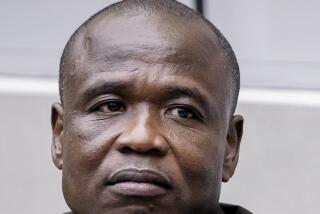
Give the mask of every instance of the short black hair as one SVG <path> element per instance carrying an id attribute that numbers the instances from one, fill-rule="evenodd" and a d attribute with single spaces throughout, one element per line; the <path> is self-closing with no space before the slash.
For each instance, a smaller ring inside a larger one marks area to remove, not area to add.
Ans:
<path id="1" fill-rule="evenodd" d="M 72 35 L 65 46 L 63 53 L 60 60 L 59 77 L 59 91 L 61 103 L 63 103 L 64 77 L 64 68 L 65 62 L 71 52 L 74 42 L 78 39 L 79 34 L 83 33 L 84 29 L 98 16 L 105 14 L 114 14 L 118 15 L 125 14 L 142 10 L 147 12 L 160 11 L 164 11 L 172 15 L 183 18 L 189 19 L 193 19 L 201 21 L 208 25 L 212 30 L 218 39 L 218 43 L 224 52 L 229 61 L 231 65 L 232 71 L 232 87 L 231 91 L 233 99 L 232 104 L 232 114 L 235 111 L 237 103 L 239 93 L 240 85 L 240 73 L 238 64 L 237 59 L 233 50 L 231 46 L 227 40 L 219 30 L 208 20 L 201 14 L 194 10 L 181 3 L 174 0 L 124 0 L 108 6 L 101 10 L 96 13 L 92 16 L 79 27 Z"/>

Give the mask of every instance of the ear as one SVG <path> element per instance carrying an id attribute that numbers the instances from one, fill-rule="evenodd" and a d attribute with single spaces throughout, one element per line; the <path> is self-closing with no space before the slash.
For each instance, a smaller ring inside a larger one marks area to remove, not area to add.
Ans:
<path id="1" fill-rule="evenodd" d="M 52 159 L 55 165 L 58 169 L 62 169 L 63 161 L 62 155 L 63 153 L 63 108 L 61 104 L 59 103 L 54 103 L 52 106 L 51 116 L 52 136 L 52 140 L 51 151 Z"/>
<path id="2" fill-rule="evenodd" d="M 222 180 L 223 182 L 227 182 L 233 175 L 235 171 L 235 169 L 237 165 L 239 154 L 240 144 L 242 136 L 243 130 L 243 124 L 244 120 L 242 116 L 240 115 L 234 115 L 230 121 L 228 129 L 227 138 L 227 142 L 225 152 L 223 168 Z"/>

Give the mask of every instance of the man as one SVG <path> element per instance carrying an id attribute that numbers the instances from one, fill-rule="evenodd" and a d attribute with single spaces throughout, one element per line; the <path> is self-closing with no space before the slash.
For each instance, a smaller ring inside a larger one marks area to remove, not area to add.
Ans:
<path id="1" fill-rule="evenodd" d="M 60 90 L 61 102 L 52 105 L 52 124 L 53 134 L 52 155 L 54 163 L 62 172 L 63 193 L 66 201 L 73 214 L 137 213 L 250 213 L 241 207 L 219 204 L 221 181 L 227 182 L 234 173 L 238 158 L 243 122 L 243 117 L 234 114 L 239 90 L 239 71 L 235 56 L 229 44 L 217 29 L 203 17 L 191 9 L 175 1 L 169 0 L 126 0 L 108 7 L 96 14 L 83 24 L 72 36 L 65 47 L 60 66 Z"/>

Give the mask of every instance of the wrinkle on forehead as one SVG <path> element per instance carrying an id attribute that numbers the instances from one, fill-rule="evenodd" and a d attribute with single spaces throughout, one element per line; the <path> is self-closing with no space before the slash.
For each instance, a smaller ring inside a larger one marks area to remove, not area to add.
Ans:
<path id="1" fill-rule="evenodd" d="M 139 61 L 150 64 L 172 64 L 189 66 L 192 65 L 205 65 L 214 57 L 219 58 L 222 52 L 215 41 L 214 34 L 206 29 L 204 25 L 199 24 L 199 21 L 192 23 L 183 23 L 185 20 L 170 20 L 175 23 L 170 23 L 169 20 L 164 21 L 157 17 L 147 17 L 142 15 L 131 17 L 111 17 L 87 28 L 83 34 L 78 40 L 77 51 L 73 52 L 78 55 L 75 64 L 89 63 L 103 63 L 110 64 L 121 63 L 125 61 Z"/>
<path id="2" fill-rule="evenodd" d="M 74 82 L 76 79 L 81 80 L 86 80 L 94 73 L 113 72 L 112 76 L 121 71 L 128 72 L 134 70 L 141 70 L 150 72 L 157 71 L 163 73 L 162 75 L 168 75 L 168 73 L 162 71 L 169 70 L 169 74 L 189 75 L 211 85 L 221 84 L 225 81 L 224 72 L 228 63 L 224 55 L 224 51 L 218 45 L 214 33 L 205 26 L 195 22 L 184 23 L 184 20 L 171 20 L 167 17 L 165 22 L 157 16 L 154 20 L 143 15 L 135 17 L 110 17 L 108 20 L 86 28 L 76 41 L 73 51 L 75 57 L 73 61 L 73 67 L 67 72 L 69 77 L 65 78 L 66 84 Z M 137 77 L 141 78 L 138 73 L 134 72 Z M 203 76 L 198 74 L 203 72 Z M 212 74 L 218 72 L 219 74 Z"/>
<path id="3" fill-rule="evenodd" d="M 202 67 L 209 63 L 209 58 L 206 53 L 202 52 L 195 56 L 190 51 L 186 50 L 178 50 L 174 48 L 170 47 L 164 47 L 162 46 L 158 47 L 138 46 L 140 47 L 127 45 L 128 46 L 111 46 L 104 50 L 99 53 L 90 54 L 78 61 L 79 64 L 86 63 L 90 63 L 98 65 L 107 65 L 111 66 L 119 63 L 134 62 L 140 62 L 144 64 L 151 65 L 167 65 L 183 67 L 189 67 L 193 66 Z"/>

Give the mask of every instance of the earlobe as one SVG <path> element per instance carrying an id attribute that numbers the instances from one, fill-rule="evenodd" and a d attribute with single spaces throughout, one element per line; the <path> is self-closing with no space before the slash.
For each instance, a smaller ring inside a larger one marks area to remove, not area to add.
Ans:
<path id="1" fill-rule="evenodd" d="M 63 108 L 61 104 L 59 103 L 54 103 L 52 106 L 51 116 L 52 136 L 52 140 L 51 151 L 52 159 L 55 165 L 58 169 L 62 169 L 63 161 L 63 156 L 62 158 L 63 150 Z"/>
<path id="2" fill-rule="evenodd" d="M 242 136 L 243 130 L 243 124 L 244 120 L 242 116 L 240 115 L 237 115 L 233 116 L 229 124 L 229 126 L 227 136 L 227 141 L 225 151 L 222 179 L 223 182 L 227 182 L 233 175 L 235 171 L 235 169 L 237 165 L 239 154 L 240 144 Z"/>

